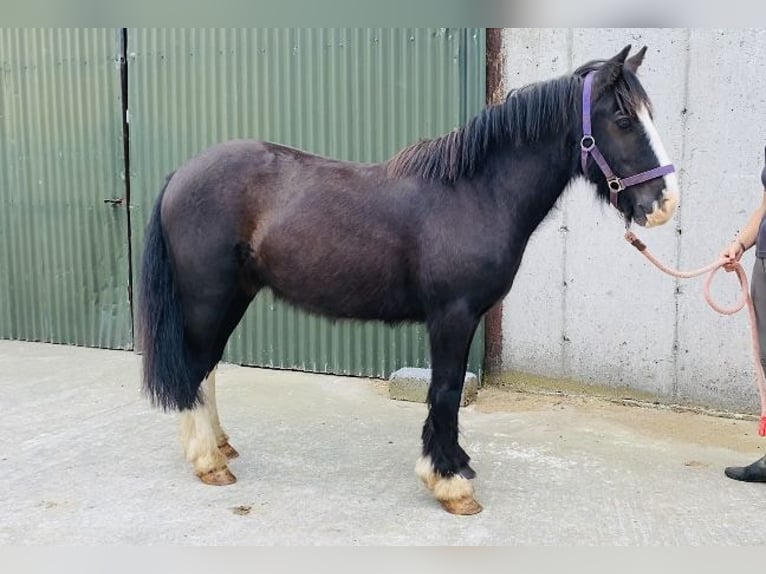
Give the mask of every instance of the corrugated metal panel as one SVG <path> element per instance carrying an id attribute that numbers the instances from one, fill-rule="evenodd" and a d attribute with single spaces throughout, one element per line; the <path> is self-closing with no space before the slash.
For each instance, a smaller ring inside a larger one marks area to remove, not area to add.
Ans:
<path id="1" fill-rule="evenodd" d="M 484 105 L 484 34 L 481 30 L 423 29 L 260 29 L 256 30 L 129 30 L 129 53 L 133 224 L 136 256 L 140 253 L 144 226 L 165 174 L 200 150 L 226 139 L 241 137 L 269 140 L 338 158 L 361 161 L 382 161 L 419 138 L 438 135 L 460 125 Z M 226 360 L 247 364 L 369 376 L 386 376 L 401 365 L 428 366 L 427 337 L 422 326 L 389 327 L 344 321 L 333 324 L 276 301 L 270 292 L 260 293 L 226 348 Z M 471 357 L 474 371 L 481 365 L 483 333 L 481 328 Z"/>
<path id="2" fill-rule="evenodd" d="M 119 76 L 115 61 L 118 47 L 116 30 L 83 29 L 21 30 L 0 29 L 0 222 L 0 337 L 125 349 L 132 345 L 130 307 L 128 295 L 128 248 L 125 210 L 104 205 L 103 198 L 123 196 L 120 94 Z"/>

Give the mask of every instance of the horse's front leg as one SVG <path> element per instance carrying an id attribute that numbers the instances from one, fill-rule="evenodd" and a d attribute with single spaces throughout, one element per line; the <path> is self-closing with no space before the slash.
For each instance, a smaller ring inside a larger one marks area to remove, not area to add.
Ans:
<path id="1" fill-rule="evenodd" d="M 215 402 L 215 375 L 213 370 L 202 384 L 202 401 L 193 409 L 182 411 L 181 416 L 181 431 L 183 445 L 187 460 L 192 463 L 195 472 L 202 482 L 213 485 L 227 485 L 236 482 L 236 477 L 228 470 L 227 459 L 233 457 L 225 447 L 236 453 L 228 444 L 228 438 L 221 428 L 218 421 L 217 408 Z"/>
<path id="2" fill-rule="evenodd" d="M 422 431 L 423 448 L 422 455 L 416 465 L 416 472 L 426 486 L 447 511 L 454 514 L 476 514 L 483 508 L 474 498 L 474 489 L 469 480 L 476 475 L 469 465 L 470 458 L 458 444 L 458 415 L 470 343 L 478 322 L 478 317 L 470 311 L 465 303 L 459 302 L 430 316 L 428 320 L 432 367 L 432 378 L 428 393 L 429 412 Z"/>

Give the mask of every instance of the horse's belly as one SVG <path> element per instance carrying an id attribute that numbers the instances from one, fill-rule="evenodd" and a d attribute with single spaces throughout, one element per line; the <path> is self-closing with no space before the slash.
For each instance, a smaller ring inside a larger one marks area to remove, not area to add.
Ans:
<path id="1" fill-rule="evenodd" d="M 420 295 L 405 266 L 383 263 L 384 256 L 360 258 L 341 253 L 331 254 L 318 258 L 309 257 L 303 252 L 284 259 L 267 267 L 262 274 L 267 285 L 280 297 L 316 313 L 339 318 L 353 318 L 365 320 L 400 321 L 423 319 L 423 311 Z"/>

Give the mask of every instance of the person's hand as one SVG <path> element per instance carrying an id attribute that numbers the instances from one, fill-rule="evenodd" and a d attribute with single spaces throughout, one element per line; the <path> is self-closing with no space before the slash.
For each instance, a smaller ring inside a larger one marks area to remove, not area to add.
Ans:
<path id="1" fill-rule="evenodd" d="M 729 244 L 727 248 L 721 253 L 721 257 L 726 259 L 728 262 L 723 265 L 724 269 L 728 272 L 734 271 L 735 267 L 735 263 L 739 262 L 744 252 L 744 246 L 738 239 Z"/>

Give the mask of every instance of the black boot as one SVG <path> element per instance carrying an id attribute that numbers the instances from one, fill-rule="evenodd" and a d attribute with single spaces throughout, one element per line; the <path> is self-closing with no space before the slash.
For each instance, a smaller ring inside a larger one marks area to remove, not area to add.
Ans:
<path id="1" fill-rule="evenodd" d="M 766 456 L 765 456 L 745 467 L 727 467 L 724 472 L 727 477 L 736 480 L 748 482 L 766 482 Z"/>

